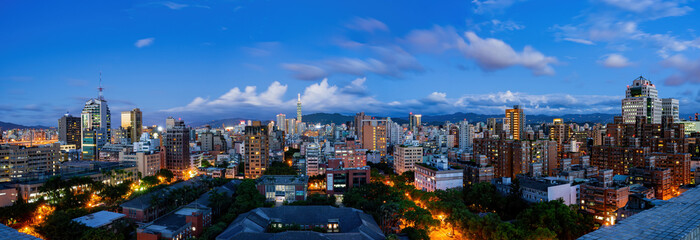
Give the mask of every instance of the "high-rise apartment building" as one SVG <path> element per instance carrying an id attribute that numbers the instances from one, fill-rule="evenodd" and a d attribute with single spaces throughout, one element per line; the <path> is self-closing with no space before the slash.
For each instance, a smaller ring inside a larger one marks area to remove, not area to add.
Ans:
<path id="1" fill-rule="evenodd" d="M 165 168 L 171 170 L 177 178 L 183 178 L 190 166 L 190 151 L 189 147 L 190 139 L 190 128 L 185 125 L 184 121 L 180 120 L 181 119 L 176 120 L 170 116 L 165 122 L 172 124 L 166 131 L 163 137 L 163 144 L 165 148 Z"/>
<path id="2" fill-rule="evenodd" d="M 276 117 L 276 119 L 277 129 L 281 131 L 287 131 L 286 125 L 287 121 L 286 116 L 285 114 L 278 114 Z"/>
<path id="3" fill-rule="evenodd" d="M 139 108 L 135 108 L 130 111 L 125 111 L 121 112 L 121 128 L 125 130 L 126 136 L 130 143 L 137 142 L 141 135 L 142 131 L 142 113 Z"/>
<path id="4" fill-rule="evenodd" d="M 401 146 L 396 146 L 394 154 L 394 169 L 397 174 L 402 174 L 407 171 L 413 171 L 415 167 L 414 166 L 415 163 L 421 163 L 423 159 L 423 151 L 422 147 L 418 146 L 411 146 L 403 145 Z"/>
<path id="5" fill-rule="evenodd" d="M 464 151 L 472 148 L 473 139 L 472 126 L 467 122 L 469 121 L 464 120 L 459 123 L 458 134 L 458 140 L 459 148 Z"/>
<path id="6" fill-rule="evenodd" d="M 250 126 L 246 126 L 244 131 L 245 145 L 245 169 L 244 173 L 246 178 L 254 179 L 260 177 L 264 172 L 268 166 L 269 154 L 269 150 L 268 131 L 267 126 L 262 125 L 260 121 L 253 121 Z"/>
<path id="7" fill-rule="evenodd" d="M 95 161 L 99 159 L 99 152 L 102 147 L 111 140 L 111 115 L 107 103 L 102 94 L 102 87 L 100 86 L 98 98 L 88 100 L 85 105 L 81 115 L 81 137 L 82 159 L 89 161 Z"/>
<path id="8" fill-rule="evenodd" d="M 76 148 L 80 148 L 81 144 L 81 117 L 74 117 L 67 113 L 58 120 L 59 136 L 59 142 L 66 145 L 75 145 Z"/>
<path id="9" fill-rule="evenodd" d="M 363 148 L 372 151 L 378 151 L 382 157 L 386 156 L 387 150 L 387 141 L 386 137 L 387 133 L 386 126 L 386 120 L 373 120 L 364 120 L 361 122 L 362 130 L 361 141 Z"/>
<path id="10" fill-rule="evenodd" d="M 525 116 L 522 109 L 519 105 L 515 105 L 512 109 L 506 109 L 505 114 L 507 119 L 510 126 L 510 134 L 515 140 L 519 140 L 524 136 L 525 120 Z"/>
<path id="11" fill-rule="evenodd" d="M 364 112 L 360 112 L 355 114 L 354 120 L 355 136 L 361 140 L 362 134 L 362 122 L 365 120 L 370 120 L 371 118 L 371 116 L 366 116 Z"/>
<path id="12" fill-rule="evenodd" d="M 342 162 L 342 167 L 347 168 L 358 168 L 366 166 L 367 158 L 367 149 L 363 149 L 353 138 L 349 138 L 343 143 L 336 143 L 334 146 L 335 158 Z"/>
<path id="13" fill-rule="evenodd" d="M 319 166 L 321 153 L 320 151 L 320 147 L 318 143 L 313 142 L 305 146 L 307 147 L 306 148 L 305 154 L 306 162 L 306 172 L 307 176 L 314 176 L 319 174 Z"/>

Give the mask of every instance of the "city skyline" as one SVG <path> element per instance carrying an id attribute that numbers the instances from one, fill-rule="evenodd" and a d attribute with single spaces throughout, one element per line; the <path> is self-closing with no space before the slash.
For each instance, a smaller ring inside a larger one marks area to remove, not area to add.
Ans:
<path id="1" fill-rule="evenodd" d="M 414 112 L 430 115 L 464 112 L 499 114 L 513 105 L 521 105 L 528 114 L 606 113 L 619 114 L 624 88 L 641 74 L 657 86 L 660 98 L 679 98 L 681 118 L 697 111 L 700 39 L 690 24 L 698 15 L 693 4 L 680 1 L 651 1 L 644 4 L 626 4 L 622 1 L 610 0 L 564 3 L 553 1 L 495 1 L 449 2 L 438 6 L 417 2 L 403 2 L 400 8 L 392 3 L 260 2 L 215 2 L 84 3 L 70 6 L 13 2 L 0 9 L 0 30 L 12 36 L 0 49 L 0 83 L 4 86 L 0 95 L 0 121 L 29 125 L 54 125 L 66 111 L 77 117 L 87 99 L 97 97 L 99 71 L 103 72 L 104 96 L 114 114 L 140 107 L 143 111 L 144 124 L 161 124 L 168 115 L 194 122 L 236 117 L 269 120 L 280 113 L 295 117 L 297 94 L 301 95 L 304 114 L 323 112 L 349 115 L 362 111 L 372 115 L 401 116 Z"/>

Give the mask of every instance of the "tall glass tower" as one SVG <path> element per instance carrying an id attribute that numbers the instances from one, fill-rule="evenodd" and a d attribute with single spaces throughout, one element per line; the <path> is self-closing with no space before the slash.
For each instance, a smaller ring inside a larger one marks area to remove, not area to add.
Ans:
<path id="1" fill-rule="evenodd" d="M 98 98 L 91 99 L 87 101 L 81 115 L 81 138 L 82 160 L 93 161 L 99 160 L 99 152 L 104 145 L 110 141 L 111 137 L 111 115 L 106 101 L 103 96 L 101 81 L 101 76 Z"/>

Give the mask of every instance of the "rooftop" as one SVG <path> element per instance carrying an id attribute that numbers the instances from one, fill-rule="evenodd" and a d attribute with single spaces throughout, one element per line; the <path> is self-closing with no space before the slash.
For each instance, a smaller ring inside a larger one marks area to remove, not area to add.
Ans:
<path id="1" fill-rule="evenodd" d="M 18 232 L 18 231 L 3 224 L 0 224 L 0 236 L 5 239 L 22 240 L 39 240 L 41 239 L 27 234 Z"/>
<path id="2" fill-rule="evenodd" d="M 360 239 L 377 240 L 385 238 L 380 228 L 371 216 L 357 209 L 351 208 L 340 208 L 328 206 L 283 206 L 274 208 L 258 208 L 246 213 L 242 214 L 221 234 L 215 239 L 219 240 L 240 239 L 256 240 L 279 239 L 301 239 L 305 240 L 322 239 Z M 273 219 L 284 224 L 315 225 L 324 225 L 328 223 L 330 219 L 337 219 L 340 229 L 340 233 L 322 233 L 307 231 L 289 231 L 278 233 L 271 233 L 265 232 Z"/>
<path id="3" fill-rule="evenodd" d="M 125 215 L 123 214 L 106 211 L 102 211 L 90 214 L 89 214 L 72 220 L 84 224 L 89 227 L 98 228 L 109 224 L 118 219 L 125 217 Z"/>
<path id="4" fill-rule="evenodd" d="M 264 175 L 255 180 L 257 184 L 307 184 L 308 180 L 308 178 L 304 176 L 288 175 Z"/>
<path id="5" fill-rule="evenodd" d="M 585 240 L 600 239 L 690 239 L 694 237 L 700 236 L 700 187 L 689 190 L 677 197 L 671 199 L 665 204 L 641 212 L 626 219 L 622 220 L 615 225 L 607 227 L 603 227 L 580 238 Z"/>

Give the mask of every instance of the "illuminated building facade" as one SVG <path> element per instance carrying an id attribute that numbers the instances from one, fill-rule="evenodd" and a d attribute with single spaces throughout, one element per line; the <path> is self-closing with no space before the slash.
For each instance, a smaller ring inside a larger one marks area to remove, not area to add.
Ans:
<path id="1" fill-rule="evenodd" d="M 177 178 L 182 179 L 190 166 L 190 151 L 189 147 L 190 139 L 190 128 L 185 125 L 184 121 L 175 119 L 170 117 L 165 121 L 173 124 L 167 128 L 163 138 L 163 144 L 165 148 L 165 168 L 171 170 Z"/>
<path id="2" fill-rule="evenodd" d="M 65 145 L 74 145 L 76 148 L 80 148 L 81 144 L 81 117 L 74 117 L 69 114 L 66 114 L 58 120 L 59 136 L 59 142 Z"/>
<path id="3" fill-rule="evenodd" d="M 522 109 L 519 105 L 515 105 L 512 109 L 506 109 L 505 114 L 508 122 L 510 126 L 510 135 L 516 140 L 520 140 L 523 135 L 525 124 L 525 116 Z"/>
<path id="4" fill-rule="evenodd" d="M 251 126 L 246 126 L 244 135 L 245 141 L 245 152 L 244 156 L 246 161 L 245 168 L 245 178 L 250 178 L 254 179 L 260 177 L 266 169 L 269 163 L 268 161 L 269 155 L 269 150 L 268 131 L 267 126 L 262 125 L 260 121 L 253 121 Z"/>
<path id="5" fill-rule="evenodd" d="M 103 99 L 101 88 L 99 98 L 88 100 L 85 105 L 81 114 L 81 137 L 82 159 L 89 161 L 94 161 L 98 160 L 99 152 L 102 147 L 111 140 L 111 115 L 106 100 Z"/>
<path id="6" fill-rule="evenodd" d="M 141 135 L 142 131 L 142 113 L 139 108 L 135 108 L 130 111 L 125 111 L 121 112 L 121 128 L 125 130 L 126 136 L 125 136 L 129 141 L 129 143 L 137 142 Z"/>

